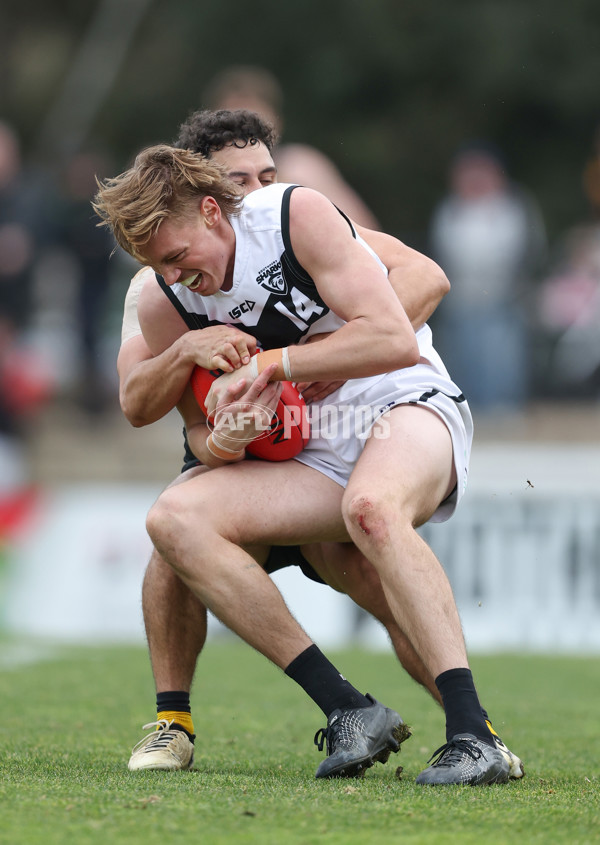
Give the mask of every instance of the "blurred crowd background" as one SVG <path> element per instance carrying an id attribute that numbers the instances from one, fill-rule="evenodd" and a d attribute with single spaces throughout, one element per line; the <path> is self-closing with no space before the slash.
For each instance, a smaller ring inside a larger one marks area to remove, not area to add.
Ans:
<path id="1" fill-rule="evenodd" d="M 0 44 L 0 518 L 6 532 L 47 464 L 54 440 L 43 439 L 52 425 L 71 439 L 59 462 L 50 463 L 55 479 L 75 455 L 78 432 L 91 434 L 78 460 L 81 476 L 92 473 L 92 451 L 104 427 L 127 428 L 119 413 L 115 367 L 124 295 L 135 264 L 114 250 L 107 232 L 97 227 L 90 205 L 96 180 L 122 171 L 141 147 L 174 139 L 182 122 L 198 108 L 243 107 L 259 110 L 279 126 L 281 137 L 277 158 L 281 181 L 297 181 L 323 190 L 356 220 L 388 232 L 436 259 L 448 274 L 453 290 L 431 320 L 437 347 L 480 420 L 502 419 L 543 406 L 545 419 L 567 407 L 596 413 L 600 398 L 600 72 L 600 5 L 593 1 L 462 0 L 457 4 L 428 0 L 354 0 L 208 3 L 191 0 L 51 0 L 3 3 Z M 151 448 L 144 465 L 152 477 L 167 481 L 178 469 L 152 471 Z"/>

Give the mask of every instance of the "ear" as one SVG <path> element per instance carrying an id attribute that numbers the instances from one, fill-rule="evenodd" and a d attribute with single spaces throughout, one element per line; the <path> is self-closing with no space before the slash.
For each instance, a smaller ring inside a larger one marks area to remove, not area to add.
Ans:
<path id="1" fill-rule="evenodd" d="M 200 212 L 208 228 L 213 228 L 220 222 L 222 215 L 220 207 L 217 201 L 211 196 L 204 196 L 200 203 Z"/>

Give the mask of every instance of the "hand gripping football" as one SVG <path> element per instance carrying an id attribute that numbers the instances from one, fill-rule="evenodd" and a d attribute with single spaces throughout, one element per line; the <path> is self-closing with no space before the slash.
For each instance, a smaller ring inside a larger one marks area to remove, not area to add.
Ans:
<path id="1" fill-rule="evenodd" d="M 308 416 L 305 402 L 296 387 L 290 382 L 283 382 L 281 395 L 269 428 L 246 447 L 246 451 L 256 457 L 271 461 L 281 461 L 291 459 L 300 453 L 308 441 L 309 429 Z M 207 412 L 205 402 L 212 383 L 224 372 L 219 369 L 209 371 L 196 365 L 191 375 L 191 384 L 194 395 L 203 412 Z"/>

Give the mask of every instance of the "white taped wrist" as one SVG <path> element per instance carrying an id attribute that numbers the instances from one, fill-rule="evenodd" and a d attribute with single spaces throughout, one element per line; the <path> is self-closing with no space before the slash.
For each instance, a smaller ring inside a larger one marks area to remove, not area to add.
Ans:
<path id="1" fill-rule="evenodd" d="M 288 347 L 284 347 L 282 350 L 282 364 L 284 372 L 285 378 L 288 381 L 292 381 L 292 376 L 289 358 L 289 354 Z"/>

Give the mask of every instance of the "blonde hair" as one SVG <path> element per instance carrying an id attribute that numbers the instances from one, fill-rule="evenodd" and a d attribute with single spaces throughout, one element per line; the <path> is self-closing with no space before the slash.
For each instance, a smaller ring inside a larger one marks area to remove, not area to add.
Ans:
<path id="1" fill-rule="evenodd" d="M 166 145 L 156 145 L 140 152 L 131 168 L 120 175 L 100 182 L 92 206 L 101 219 L 100 225 L 111 229 L 118 244 L 137 259 L 143 261 L 142 250 L 156 232 L 161 222 L 168 217 L 185 217 L 197 200 L 209 195 L 217 201 L 223 213 L 227 216 L 237 214 L 242 200 L 239 187 L 229 179 L 224 168 L 198 154 Z"/>

